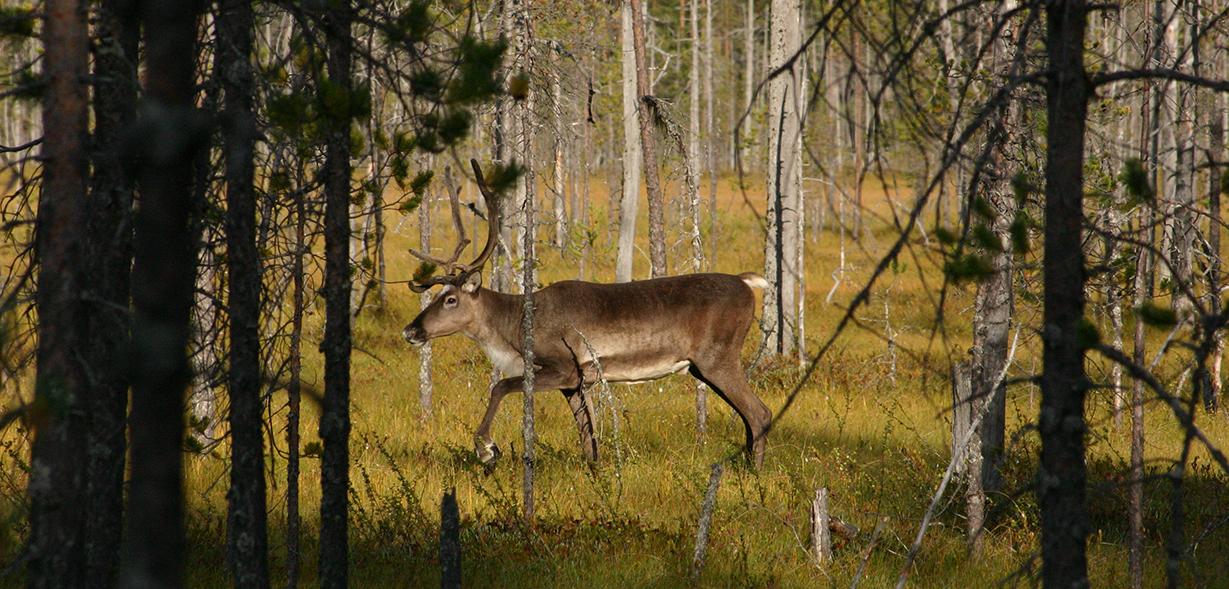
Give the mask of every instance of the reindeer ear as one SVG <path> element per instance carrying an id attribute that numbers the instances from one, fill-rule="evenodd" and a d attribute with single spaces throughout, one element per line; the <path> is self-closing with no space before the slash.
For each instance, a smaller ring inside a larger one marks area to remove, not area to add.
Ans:
<path id="1" fill-rule="evenodd" d="M 461 290 L 467 294 L 471 294 L 477 290 L 482 285 L 482 276 L 480 271 L 476 271 L 469 274 L 461 286 Z"/>

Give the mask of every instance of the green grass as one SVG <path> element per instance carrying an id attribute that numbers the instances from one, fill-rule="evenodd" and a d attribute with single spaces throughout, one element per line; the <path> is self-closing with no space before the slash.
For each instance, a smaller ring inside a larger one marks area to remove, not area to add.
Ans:
<path id="1" fill-rule="evenodd" d="M 417 311 L 417 298 L 405 290 L 393 290 L 388 308 L 366 310 L 355 326 L 353 369 L 351 572 L 354 587 L 437 587 L 438 504 L 445 490 L 455 488 L 462 518 L 463 573 L 466 587 L 848 587 L 866 558 L 860 587 L 892 586 L 949 460 L 949 361 L 967 349 L 972 288 L 948 292 L 943 328 L 935 330 L 937 275 L 920 245 L 902 270 L 887 275 L 856 327 L 844 334 L 804 385 L 798 400 L 770 435 L 764 468 L 753 473 L 741 456 L 743 429 L 728 406 L 710 394 L 707 437 L 696 436 L 693 380 L 682 376 L 634 386 L 612 386 L 614 404 L 603 399 L 599 411 L 601 465 L 592 469 L 583 462 L 573 421 L 559 392 L 545 391 L 537 396 L 537 519 L 531 526 L 520 521 L 521 395 L 506 398 L 492 432 L 505 454 L 492 470 L 478 464 L 472 450 L 473 431 L 485 405 L 490 368 L 474 343 L 459 337 L 436 341 L 434 416 L 424 422 L 418 411 L 418 358 L 399 333 Z M 910 574 L 910 587 L 1030 586 L 1038 568 L 1039 513 L 1028 487 L 1038 452 L 1037 434 L 1024 428 L 1012 448 L 1007 470 L 1009 496 L 995 497 L 984 553 L 976 562 L 967 556 L 960 485 L 949 487 Z M 1094 587 L 1126 585 L 1126 429 L 1114 429 L 1108 415 L 1109 394 L 1101 390 L 1090 396 L 1090 572 Z M 1229 577 L 1229 481 L 1198 448 L 1185 480 L 1185 578 L 1199 585 L 1225 586 Z M 188 456 L 190 587 L 224 586 L 225 461 L 216 454 Z M 838 288 L 832 307 L 824 304 L 839 257 L 839 238 L 827 230 L 819 243 L 808 243 L 808 348 L 813 351 L 833 330 L 858 284 Z M 761 268 L 761 238 L 740 197 L 723 194 L 719 271 L 738 272 Z M 818 567 L 807 557 L 809 501 L 819 486 L 830 488 L 832 512 L 862 530 L 858 539 L 837 539 L 834 561 Z M 1147 483 L 1148 586 L 1162 584 L 1171 484 L 1156 477 Z M 696 528 L 711 463 L 731 457 L 718 496 L 704 570 L 695 584 L 689 578 Z M 751 372 L 751 385 L 776 413 L 803 375 L 796 362 L 761 360 Z M 1181 433 L 1164 406 L 1148 405 L 1149 472 L 1160 475 L 1180 450 Z M 284 575 L 285 460 L 279 452 L 270 465 L 270 546 L 275 581 Z M 318 460 L 306 457 L 303 466 L 305 587 L 314 581 Z M 891 236 L 879 231 L 860 246 L 849 243 L 850 279 L 864 280 Z M 1036 415 L 1039 392 L 1020 384 L 1010 389 L 1009 434 L 1020 432 Z M 5 432 L 14 448 L 4 460 L 6 513 L 19 514 L 21 442 Z M 390 279 L 406 279 L 414 267 L 403 246 L 418 236 L 410 229 L 390 241 Z M 543 247 L 542 276 L 545 282 L 576 276 L 576 262 Z M 588 275 L 604 281 L 613 274 L 608 236 L 600 232 Z M 284 453 L 284 398 L 279 392 L 271 402 L 277 447 Z M 305 348 L 317 388 L 319 326 L 313 324 Z M 1038 356 L 1036 340 L 1025 332 L 1016 361 L 1027 369 Z M 1222 415 L 1201 423 L 1218 444 L 1229 434 Z M 21 542 L 18 517 L 0 547 L 11 557 Z M 900 333 L 894 351 L 875 333 L 886 320 Z M 304 444 L 314 441 L 315 408 L 304 414 Z M 869 536 L 883 517 L 887 523 L 869 553 Z M 743 359 L 755 357 L 758 334 L 752 331 Z M 1162 374 L 1174 383 L 1181 368 L 1172 363 Z"/>

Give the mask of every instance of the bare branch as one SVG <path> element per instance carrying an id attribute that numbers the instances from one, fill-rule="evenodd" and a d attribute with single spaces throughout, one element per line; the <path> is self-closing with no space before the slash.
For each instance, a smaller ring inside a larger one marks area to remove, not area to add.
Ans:
<path id="1" fill-rule="evenodd" d="M 1229 92 L 1229 81 L 1211 79 L 1167 68 L 1149 68 L 1141 69 L 1127 70 L 1103 74 L 1090 77 L 1090 83 L 1093 87 L 1097 87 L 1123 81 L 1146 80 L 1164 79 L 1181 82 L 1199 87 L 1221 92 Z"/>

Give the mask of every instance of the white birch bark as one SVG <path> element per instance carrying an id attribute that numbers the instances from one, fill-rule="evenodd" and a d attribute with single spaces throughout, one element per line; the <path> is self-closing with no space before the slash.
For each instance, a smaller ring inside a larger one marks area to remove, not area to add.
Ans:
<path id="1" fill-rule="evenodd" d="M 798 101 L 802 70 L 797 65 L 768 81 L 769 111 L 769 146 L 767 162 L 767 186 L 768 200 L 767 221 L 768 233 L 765 245 L 765 276 L 770 284 L 764 295 L 763 329 L 771 350 L 778 354 L 789 354 L 795 350 L 795 330 L 797 323 L 796 295 L 797 283 L 799 187 L 798 183 L 801 161 L 799 146 L 802 106 Z M 773 0 L 770 18 L 771 53 L 768 62 L 770 72 L 786 63 L 800 48 L 801 6 L 800 0 Z"/>
<path id="2" fill-rule="evenodd" d="M 633 261 L 643 158 L 640 140 L 640 129 L 637 111 L 638 99 L 631 5 L 629 1 L 623 0 L 621 11 L 622 20 L 621 29 L 623 120 L 624 143 L 623 150 L 623 189 L 620 204 L 619 229 L 616 259 L 616 282 L 626 282 L 632 280 Z"/>

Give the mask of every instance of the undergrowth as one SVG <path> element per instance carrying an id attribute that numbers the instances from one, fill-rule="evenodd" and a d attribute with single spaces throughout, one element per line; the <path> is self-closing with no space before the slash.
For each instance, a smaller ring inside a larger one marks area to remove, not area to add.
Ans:
<path id="1" fill-rule="evenodd" d="M 707 434 L 697 435 L 694 380 L 681 376 L 635 386 L 611 385 L 608 395 L 595 396 L 600 462 L 592 468 L 582 459 L 574 423 L 559 392 L 540 391 L 537 406 L 537 517 L 531 524 L 521 520 L 520 396 L 508 397 L 492 430 L 505 455 L 492 469 L 479 464 L 473 454 L 472 435 L 486 402 L 490 366 L 473 343 L 458 337 L 435 342 L 433 417 L 424 420 L 418 409 L 418 359 L 399 333 L 417 311 L 417 296 L 392 290 L 387 308 L 365 310 L 356 324 L 352 375 L 351 576 L 353 587 L 437 587 L 439 502 L 445 491 L 455 489 L 460 507 L 464 581 L 466 587 L 836 587 L 893 585 L 950 459 L 950 363 L 968 347 L 971 290 L 951 290 L 941 314 L 917 273 L 934 272 L 920 255 L 858 314 L 859 323 L 841 336 L 803 382 L 810 360 L 757 357 L 758 332 L 749 337 L 743 354 L 752 387 L 776 414 L 797 388 L 797 400 L 769 434 L 766 464 L 755 473 L 742 455 L 743 426 L 726 404 L 710 393 Z M 1011 439 L 1001 492 L 991 495 L 984 551 L 975 559 L 968 554 L 961 483 L 952 484 L 938 502 L 935 516 L 908 577 L 910 587 L 1034 586 L 1038 569 L 1039 512 L 1031 489 L 1040 442 L 1032 425 L 1040 394 L 1025 380 L 1009 389 L 1008 435 Z M 1190 586 L 1225 586 L 1229 567 L 1229 480 L 1199 449 L 1181 481 L 1182 513 L 1173 511 L 1174 480 L 1168 469 L 1180 450 L 1181 432 L 1164 406 L 1149 404 L 1145 526 L 1148 531 L 1146 571 L 1151 586 L 1161 582 L 1170 529 L 1180 516 L 1182 574 Z M 1090 397 L 1089 474 L 1091 584 L 1102 587 L 1126 585 L 1127 430 L 1113 426 L 1105 414 L 1106 397 Z M 186 463 L 191 588 L 225 587 L 226 471 L 225 446 L 210 454 L 190 454 Z M 823 303 L 833 283 L 824 278 L 837 264 L 839 241 L 830 231 L 808 245 L 807 349 L 812 353 L 831 335 L 858 283 L 851 277 L 836 289 L 833 306 Z M 24 489 L 28 447 L 23 430 L 12 428 L 0 440 L 0 553 L 9 562 L 18 555 L 24 534 Z M 756 224 L 723 191 L 722 256 L 713 270 L 736 273 L 761 267 Z M 820 564 L 810 556 L 809 504 L 819 486 L 829 488 L 832 514 L 858 529 L 855 535 L 834 536 L 834 560 Z M 302 486 L 304 587 L 314 583 L 319 475 L 318 457 L 304 457 Z M 285 463 L 279 458 L 269 462 L 271 561 L 276 585 L 285 573 Z M 701 576 L 690 579 L 696 529 L 711 463 L 726 460 Z M 390 278 L 398 279 L 413 266 L 403 246 L 418 235 L 390 233 Z M 545 252 L 542 261 L 543 282 L 575 277 L 576 258 Z M 599 234 L 587 270 L 589 276 L 607 276 L 612 252 L 605 236 Z M 1011 376 L 1023 378 L 1038 368 L 1035 337 L 1022 343 Z M 848 252 L 853 277 L 866 275 L 878 254 L 873 244 Z M 284 451 L 284 397 L 271 398 L 272 436 Z M 1229 434 L 1223 415 L 1200 421 L 1217 444 Z M 316 442 L 315 408 L 304 404 L 304 445 Z M 306 357 L 309 384 L 319 388 L 319 354 Z M 314 351 L 315 325 L 303 349 Z M 20 576 L 6 576 L 0 584 L 18 585 Z"/>

